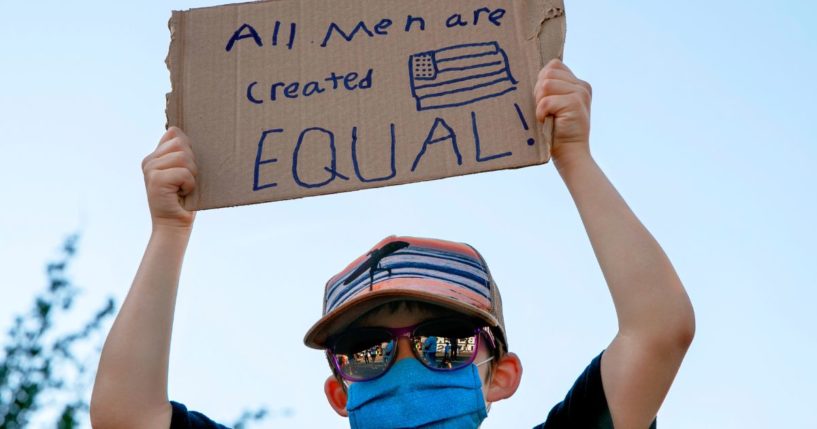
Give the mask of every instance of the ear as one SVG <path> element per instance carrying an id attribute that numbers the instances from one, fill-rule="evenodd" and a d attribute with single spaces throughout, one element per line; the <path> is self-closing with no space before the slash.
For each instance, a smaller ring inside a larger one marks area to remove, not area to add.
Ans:
<path id="1" fill-rule="evenodd" d="M 523 370 L 519 357 L 513 353 L 507 353 L 501 358 L 493 369 L 492 373 L 492 377 L 486 393 L 486 402 L 495 402 L 512 396 L 516 391 L 520 383 Z"/>
<path id="2" fill-rule="evenodd" d="M 337 380 L 334 376 L 329 376 L 326 381 L 324 387 L 325 394 L 330 405 L 340 416 L 348 417 L 348 413 L 346 409 L 347 398 L 347 394 L 342 383 Z"/>

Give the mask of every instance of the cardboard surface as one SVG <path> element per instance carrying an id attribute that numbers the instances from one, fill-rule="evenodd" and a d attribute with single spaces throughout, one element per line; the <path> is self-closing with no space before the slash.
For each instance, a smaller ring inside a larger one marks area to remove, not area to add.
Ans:
<path id="1" fill-rule="evenodd" d="M 428 180 L 484 171 L 528 166 L 548 162 L 552 123 L 537 124 L 532 90 L 538 71 L 552 58 L 561 58 L 565 33 L 563 0 L 438 1 L 434 0 L 271 0 L 173 12 L 170 22 L 171 42 L 167 61 L 173 89 L 167 98 L 167 124 L 181 127 L 191 138 L 199 170 L 196 191 L 185 199 L 187 209 L 205 209 L 272 201 Z"/>

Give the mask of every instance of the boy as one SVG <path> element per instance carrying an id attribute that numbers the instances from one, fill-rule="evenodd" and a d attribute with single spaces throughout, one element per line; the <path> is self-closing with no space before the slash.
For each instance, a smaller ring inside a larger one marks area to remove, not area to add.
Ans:
<path id="1" fill-rule="evenodd" d="M 427 427 L 432 428 L 476 428 L 487 415 L 492 403 L 514 395 L 523 372 L 519 357 L 508 351 L 499 292 L 481 255 L 468 245 L 432 239 L 389 237 L 327 282 L 323 316 L 306 334 L 305 344 L 325 350 L 333 373 L 324 384 L 328 403 L 355 428 Z M 619 331 L 606 350 L 592 361 L 562 402 L 554 406 L 541 428 L 592 428 L 643 429 L 651 426 L 694 335 L 694 316 L 690 301 L 668 258 L 612 186 L 589 154 L 590 87 L 556 59 L 541 70 L 534 91 L 539 122 L 550 114 L 556 118 L 552 160 L 573 197 L 610 290 L 618 317 Z M 162 138 L 157 149 L 142 162 L 154 230 L 137 275 L 103 349 L 91 404 L 92 423 L 99 428 L 219 428 L 202 414 L 187 411 L 183 405 L 167 401 L 167 370 L 171 328 L 180 268 L 195 214 L 184 210 L 178 201 L 195 187 L 196 168 L 189 142 L 181 131 L 172 127 Z M 445 343 L 456 350 L 443 365 Z M 383 356 L 365 354 L 380 348 Z"/>

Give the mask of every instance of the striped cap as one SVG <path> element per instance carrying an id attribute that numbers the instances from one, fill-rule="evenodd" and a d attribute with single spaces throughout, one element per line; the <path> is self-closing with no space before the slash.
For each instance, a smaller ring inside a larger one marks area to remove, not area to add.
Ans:
<path id="1" fill-rule="evenodd" d="M 311 327 L 304 339 L 305 345 L 318 349 L 324 348 L 328 338 L 344 329 L 356 319 L 367 312 L 387 302 L 402 300 L 420 301 L 438 305 L 484 321 L 493 328 L 494 334 L 507 346 L 500 293 L 482 256 L 470 245 L 435 239 L 390 236 L 381 241 L 369 252 L 359 257 L 342 271 L 331 278 L 326 284 L 322 318 Z"/>

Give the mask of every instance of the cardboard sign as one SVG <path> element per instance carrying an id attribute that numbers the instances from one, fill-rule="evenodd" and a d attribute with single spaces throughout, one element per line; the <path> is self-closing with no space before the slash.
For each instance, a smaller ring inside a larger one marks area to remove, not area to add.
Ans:
<path id="1" fill-rule="evenodd" d="M 562 0 L 413 0 L 272 0 L 173 12 L 169 25 L 172 38 L 167 62 L 173 86 L 167 102 L 168 124 L 181 127 L 191 138 L 199 170 L 196 190 L 184 200 L 187 209 L 206 209 L 349 191 L 543 163 L 548 161 L 552 124 L 541 127 L 536 120 L 532 90 L 539 70 L 552 58 L 561 57 L 566 30 Z"/>

